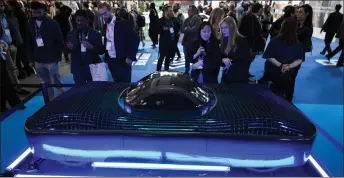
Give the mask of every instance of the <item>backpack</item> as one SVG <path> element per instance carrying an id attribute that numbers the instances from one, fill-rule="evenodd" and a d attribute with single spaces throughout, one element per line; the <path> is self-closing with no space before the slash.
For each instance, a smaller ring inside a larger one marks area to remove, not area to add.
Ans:
<path id="1" fill-rule="evenodd" d="M 140 28 L 145 27 L 146 23 L 145 17 L 143 15 L 137 14 L 137 18 L 136 22 L 138 27 Z"/>

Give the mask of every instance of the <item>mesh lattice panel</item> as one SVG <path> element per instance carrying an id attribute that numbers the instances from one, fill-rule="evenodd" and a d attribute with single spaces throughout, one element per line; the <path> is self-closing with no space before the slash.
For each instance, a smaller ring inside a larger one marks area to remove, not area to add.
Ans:
<path id="1" fill-rule="evenodd" d="M 66 92 L 45 106 L 28 120 L 26 127 L 32 131 L 46 131 L 50 130 L 61 131 L 79 132 L 113 130 L 120 131 L 140 131 L 179 132 L 185 133 L 190 132 L 203 133 L 217 133 L 241 135 L 296 137 L 308 137 L 314 134 L 315 128 L 301 112 L 292 105 L 258 85 L 247 85 L 241 84 L 208 86 L 216 93 L 217 100 L 217 104 L 213 110 L 208 114 L 202 117 L 189 119 L 161 119 L 139 118 L 128 115 L 120 106 L 118 102 L 119 94 L 130 85 L 107 82 L 93 82 L 80 87 L 76 87 Z"/>

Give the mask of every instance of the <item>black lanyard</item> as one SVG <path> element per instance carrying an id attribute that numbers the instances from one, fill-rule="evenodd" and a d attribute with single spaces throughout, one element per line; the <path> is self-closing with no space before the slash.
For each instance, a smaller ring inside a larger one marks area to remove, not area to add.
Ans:
<path id="1" fill-rule="evenodd" d="M 79 42 L 82 43 L 82 41 L 87 40 L 88 34 L 88 32 L 79 32 L 78 35 L 79 33 L 78 37 L 79 35 Z"/>

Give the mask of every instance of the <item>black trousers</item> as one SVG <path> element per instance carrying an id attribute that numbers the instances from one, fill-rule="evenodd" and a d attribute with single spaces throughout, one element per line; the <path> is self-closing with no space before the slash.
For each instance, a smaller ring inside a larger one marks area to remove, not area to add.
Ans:
<path id="1" fill-rule="evenodd" d="M 131 83 L 131 78 L 132 66 L 126 63 L 125 60 L 119 59 L 110 59 L 107 61 L 109 69 L 114 81 L 119 82 Z"/>
<path id="2" fill-rule="evenodd" d="M 20 64 L 23 64 L 25 70 L 27 70 L 31 69 L 30 64 L 29 66 L 29 61 L 27 60 L 25 48 L 25 44 L 21 44 L 23 45 L 19 45 L 17 48 L 16 65 L 19 70 L 22 70 L 22 65 Z"/>
<path id="3" fill-rule="evenodd" d="M 157 28 L 153 26 L 149 28 L 148 32 L 149 36 L 152 41 L 152 42 L 154 45 L 158 44 L 158 34 L 157 30 L 154 29 Z"/>
<path id="4" fill-rule="evenodd" d="M 181 59 L 180 49 L 179 51 L 178 44 L 180 36 L 181 35 L 177 35 L 176 38 L 176 53 L 179 59 L 180 57 Z M 174 56 L 173 57 L 174 59 Z"/>
<path id="5" fill-rule="evenodd" d="M 332 50 L 330 46 L 331 43 L 335 35 L 335 33 L 330 32 L 326 32 L 324 42 L 325 42 L 325 46 L 322 52 L 325 53 L 327 50 L 328 54 L 332 52 Z"/>
<path id="6" fill-rule="evenodd" d="M 161 71 L 162 65 L 164 62 L 164 69 L 165 71 L 169 71 L 170 62 L 173 60 L 173 56 L 161 55 L 160 53 L 157 64 L 157 69 L 155 70 L 160 71 Z"/>
<path id="7" fill-rule="evenodd" d="M 11 107 L 15 107 L 16 105 L 21 103 L 21 101 L 19 97 L 16 92 L 16 90 L 10 79 L 9 75 L 7 71 L 6 65 L 6 61 L 0 59 L 1 61 L 0 65 L 1 67 L 1 93 L 0 99 L 1 97 L 1 112 L 3 112 L 7 110 L 6 105 L 7 100 L 8 102 Z"/>
<path id="8" fill-rule="evenodd" d="M 334 56 L 339 52 L 343 50 L 344 44 L 343 45 L 344 41 L 343 39 L 340 39 L 339 41 L 339 45 L 330 53 L 326 55 L 328 56 L 326 57 L 331 58 Z M 340 56 L 337 64 L 339 64 L 343 63 L 343 54 L 341 54 L 341 58 Z"/>
<path id="9" fill-rule="evenodd" d="M 269 81 L 272 81 L 273 83 L 271 86 L 271 90 L 276 94 L 286 99 L 287 101 L 292 102 L 294 96 L 294 92 L 296 80 L 298 73 L 301 67 L 301 65 L 300 65 L 289 72 L 291 73 L 283 74 L 277 73 L 277 70 L 275 74 L 265 72 L 267 71 L 266 64 L 264 67 L 264 73 L 261 79 L 258 80 L 258 83 L 261 84 L 265 83 Z M 277 79 L 276 80 L 276 76 L 280 76 L 278 75 L 282 76 Z M 274 78 L 273 79 L 273 80 L 270 79 Z"/>
<path id="10" fill-rule="evenodd" d="M 77 85 L 83 84 L 88 82 L 92 82 L 92 77 L 89 66 L 87 65 L 85 66 L 79 66 L 78 69 L 79 70 L 75 70 L 72 72 L 74 81 Z"/>

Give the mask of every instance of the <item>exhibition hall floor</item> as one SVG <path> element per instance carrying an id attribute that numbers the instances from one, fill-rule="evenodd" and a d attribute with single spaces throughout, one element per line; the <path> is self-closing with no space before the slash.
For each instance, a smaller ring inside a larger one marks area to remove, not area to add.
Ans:
<path id="1" fill-rule="evenodd" d="M 318 134 L 312 151 L 312 155 L 317 162 L 333 176 L 343 176 L 343 99 L 343 68 L 336 68 L 334 65 L 320 61 L 325 58 L 320 53 L 324 46 L 323 40 L 313 38 L 313 44 L 314 48 L 312 54 L 307 54 L 307 58 L 300 71 L 296 83 L 294 104 L 306 114 L 314 123 L 318 129 Z M 4 120 L 1 124 L 1 172 L 28 148 L 28 145 L 23 127 L 26 119 L 44 105 L 43 97 L 39 94 L 26 103 L 27 110 L 17 111 Z M 147 41 L 144 49 L 140 46 L 138 62 L 133 64 L 132 81 L 134 82 L 156 70 L 157 48 L 153 49 L 150 47 L 151 43 Z M 262 75 L 264 60 L 258 55 L 251 67 L 251 73 L 255 75 L 257 80 Z M 61 73 L 63 77 L 63 83 L 73 83 L 68 64 L 63 63 L 61 66 Z M 184 70 L 183 58 L 180 62 L 173 62 L 171 69 L 179 72 Z M 118 172 L 115 176 L 139 176 L 143 173 L 135 172 L 127 173 L 123 174 Z M 33 80 L 37 80 L 33 75 L 27 82 L 23 81 L 21 83 L 32 83 Z M 156 173 L 143 176 L 161 176 Z M 337 47 L 338 43 L 333 43 L 332 48 Z M 338 59 L 339 55 L 338 53 L 332 60 Z M 291 175 L 286 173 L 277 176 L 286 176 Z M 166 176 L 179 176 L 171 173 Z M 246 176 L 253 176 L 247 173 Z M 195 174 L 188 176 L 198 176 Z M 286 169 L 285 172 L 291 172 Z"/>

